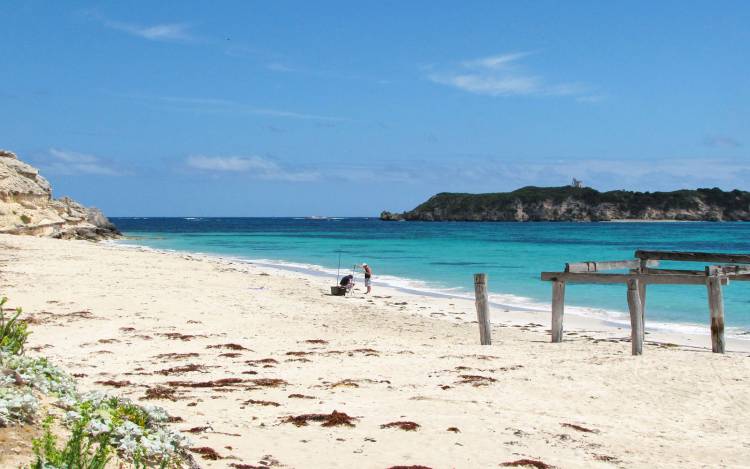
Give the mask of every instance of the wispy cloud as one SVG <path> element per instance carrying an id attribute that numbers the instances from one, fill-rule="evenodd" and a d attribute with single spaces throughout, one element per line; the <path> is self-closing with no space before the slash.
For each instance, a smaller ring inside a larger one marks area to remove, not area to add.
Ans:
<path id="1" fill-rule="evenodd" d="M 46 165 L 46 169 L 53 173 L 69 175 L 78 175 L 82 174 L 87 175 L 118 176 L 124 174 L 113 168 L 96 156 L 75 152 L 52 148 L 48 151 L 52 159 Z"/>
<path id="2" fill-rule="evenodd" d="M 132 35 L 143 39 L 155 41 L 180 41 L 185 42 L 194 40 L 195 37 L 191 31 L 191 26 L 186 23 L 160 23 L 147 25 L 115 20 L 109 18 L 96 11 L 87 10 L 79 13 L 85 16 L 99 22 L 105 27 Z"/>
<path id="3" fill-rule="evenodd" d="M 261 156 L 215 156 L 195 155 L 187 158 L 185 163 L 188 168 L 203 171 L 219 173 L 245 173 L 253 177 L 260 179 L 298 182 L 303 181 L 313 181 L 319 178 L 319 173 L 315 171 L 294 169 L 283 166 L 278 162 Z"/>
<path id="4" fill-rule="evenodd" d="M 149 40 L 172 41 L 188 41 L 194 39 L 189 30 L 189 25 L 181 23 L 158 24 L 146 26 L 114 21 L 105 21 L 104 24 L 110 28 L 118 30 Z"/>
<path id="5" fill-rule="evenodd" d="M 534 52 L 512 52 L 464 61 L 454 66 L 436 69 L 432 66 L 427 78 L 433 82 L 454 87 L 472 93 L 493 96 L 575 96 L 581 98 L 590 97 L 589 103 L 594 101 L 586 85 L 579 83 L 550 83 L 541 76 L 531 73 L 519 62 Z"/>
<path id="6" fill-rule="evenodd" d="M 347 121 L 350 119 L 315 114 L 311 114 L 279 109 L 252 106 L 239 102 L 225 99 L 213 98 L 180 97 L 170 96 L 150 96 L 132 95 L 127 97 L 159 102 L 166 105 L 169 105 L 178 110 L 186 110 L 202 112 L 216 112 L 253 114 L 273 117 L 334 122 L 342 122 Z"/>
<path id="7" fill-rule="evenodd" d="M 742 143 L 736 139 L 732 137 L 724 135 L 716 135 L 714 136 L 710 136 L 705 138 L 703 142 L 705 146 L 713 147 L 734 148 L 738 148 L 742 146 Z"/>
<path id="8" fill-rule="evenodd" d="M 286 64 L 279 62 L 273 62 L 266 65 L 266 68 L 271 71 L 282 72 L 297 72 L 297 69 Z"/>
<path id="9" fill-rule="evenodd" d="M 406 183 L 419 182 L 423 173 L 422 164 L 415 166 L 405 163 L 395 163 L 387 162 L 372 164 L 364 164 L 348 163 L 344 165 L 321 162 L 301 168 L 295 165 L 288 164 L 282 161 L 261 156 L 216 156 L 194 155 L 186 158 L 183 163 L 187 169 L 217 174 L 224 173 L 242 174 L 256 179 L 293 182 L 367 182 L 375 183 L 392 182 Z M 438 170 L 444 179 L 445 174 Z M 436 174 L 435 180 L 439 179 Z"/>
<path id="10" fill-rule="evenodd" d="M 585 95 L 576 97 L 576 100 L 580 102 L 587 103 L 598 103 L 604 101 L 606 98 L 606 96 L 601 94 L 593 94 L 591 95 Z"/>
<path id="11" fill-rule="evenodd" d="M 494 69 L 496 70 L 506 68 L 515 62 L 523 58 L 532 54 L 532 52 L 517 52 L 511 53 L 497 55 L 476 59 L 465 61 L 461 64 L 467 68 Z"/>
<path id="12" fill-rule="evenodd" d="M 573 177 L 583 180 L 586 185 L 602 190 L 620 189 L 643 190 L 673 190 L 681 188 L 714 187 L 750 189 L 747 182 L 750 174 L 750 163 L 739 159 L 693 158 L 635 159 L 612 160 L 602 159 L 570 158 L 524 161 L 469 156 L 461 159 L 463 163 L 459 165 L 449 161 L 420 165 L 413 162 L 408 166 L 425 168 L 421 173 L 405 170 L 404 174 L 415 174 L 415 182 L 445 185 L 462 190 L 481 191 L 509 190 L 528 185 L 554 186 L 568 184 Z"/>
<path id="13" fill-rule="evenodd" d="M 357 73 L 328 69 L 321 69 L 292 64 L 288 61 L 277 57 L 277 58 L 265 64 L 264 67 L 268 71 L 280 73 L 305 75 L 311 77 L 323 79 L 348 80 L 366 82 L 381 85 L 387 85 L 393 82 L 389 80 Z"/>
<path id="14" fill-rule="evenodd" d="M 216 156 L 194 155 L 183 160 L 186 169 L 216 174 L 242 174 L 253 179 L 294 182 L 367 183 L 376 186 L 384 184 L 405 184 L 429 187 L 437 191 L 484 192 L 515 189 L 527 185 L 556 186 L 568 184 L 573 177 L 583 180 L 586 185 L 602 190 L 620 189 L 653 191 L 716 186 L 726 189 L 750 189 L 747 182 L 750 178 L 750 163 L 739 159 L 689 158 L 608 160 L 604 159 L 536 159 L 532 161 L 515 161 L 511 159 L 476 155 L 460 155 L 418 158 L 406 160 L 385 160 L 369 163 L 348 162 L 344 165 L 321 162 L 314 163 L 301 167 L 275 159 L 259 156 Z"/>

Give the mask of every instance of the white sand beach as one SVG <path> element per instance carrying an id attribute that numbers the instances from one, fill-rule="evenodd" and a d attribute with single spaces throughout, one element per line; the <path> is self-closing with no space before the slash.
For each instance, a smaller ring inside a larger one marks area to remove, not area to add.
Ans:
<path id="1" fill-rule="evenodd" d="M 527 459 L 558 467 L 749 467 L 750 454 L 750 352 L 747 341 L 728 341 L 728 354 L 711 354 L 708 336 L 648 335 L 643 356 L 630 356 L 629 329 L 611 329 L 596 321 L 567 316 L 565 342 L 549 343 L 549 315 L 493 310 L 493 346 L 479 346 L 475 309 L 472 301 L 420 296 L 377 287 L 371 296 L 335 297 L 328 295 L 330 279 L 204 256 L 157 252 L 96 243 L 0 235 L 0 282 L 3 294 L 33 317 L 32 351 L 46 355 L 80 379 L 82 388 L 103 390 L 161 406 L 182 419 L 173 428 L 190 432 L 195 447 L 212 448 L 221 459 L 197 458 L 204 467 L 381 468 L 412 465 L 433 468 L 485 468 Z M 351 416 L 350 425 L 326 426 L 347 420 L 345 416 L 307 423 L 290 417 L 335 412 Z"/>

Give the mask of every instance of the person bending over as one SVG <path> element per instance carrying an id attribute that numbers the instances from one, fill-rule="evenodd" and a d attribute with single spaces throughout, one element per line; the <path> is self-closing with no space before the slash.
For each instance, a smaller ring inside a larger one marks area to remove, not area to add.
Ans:
<path id="1" fill-rule="evenodd" d="M 347 275 L 343 277 L 342 277 L 340 281 L 340 286 L 345 288 L 348 293 L 353 287 L 354 285 L 354 276 L 352 275 Z"/>

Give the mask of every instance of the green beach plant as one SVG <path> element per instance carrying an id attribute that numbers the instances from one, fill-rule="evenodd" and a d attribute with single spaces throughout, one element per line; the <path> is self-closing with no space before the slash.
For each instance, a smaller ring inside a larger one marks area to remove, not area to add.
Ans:
<path id="1" fill-rule="evenodd" d="M 0 349 L 0 366 L 6 370 L 13 371 L 26 387 L 64 400 L 73 401 L 77 395 L 76 384 L 72 377 L 57 367 L 53 365 L 44 357 L 30 357 L 23 355 L 17 355 Z M 4 379 L 9 381 L 5 384 L 12 384 L 15 378 L 5 374 Z M 0 379 L 0 386 L 4 383 Z"/>
<path id="2" fill-rule="evenodd" d="M 22 388 L 12 385 L 8 386 L 4 383 L 0 383 L 0 428 L 18 424 L 31 423 L 34 421 L 39 405 L 38 399 L 33 394 L 29 388 Z"/>
<path id="3" fill-rule="evenodd" d="M 68 410 L 62 422 L 71 432 L 70 437 L 60 449 L 52 433 L 45 428 L 45 436 L 35 441 L 36 461 L 32 468 L 52 469 L 57 468 L 96 469 L 116 455 L 136 469 L 150 467 L 172 468 L 181 467 L 186 448 L 190 443 L 181 434 L 170 429 L 165 425 L 169 420 L 168 414 L 161 408 L 135 405 L 129 400 L 94 392 L 81 397 L 76 401 L 66 406 Z"/>
<path id="4" fill-rule="evenodd" d="M 22 312 L 21 307 L 17 308 L 15 314 L 10 317 L 6 316 L 4 306 L 7 302 L 7 297 L 0 298 L 0 351 L 6 351 L 17 355 L 23 353 L 23 349 L 30 333 L 28 329 L 27 323 L 18 319 Z"/>
<path id="5" fill-rule="evenodd" d="M 36 460 L 29 467 L 35 469 L 102 469 L 114 460 L 119 467 L 143 468 L 157 467 L 168 469 L 183 467 L 185 462 L 192 459 L 187 450 L 191 444 L 183 435 L 169 428 L 170 417 L 163 408 L 152 406 L 140 406 L 127 399 L 95 392 L 84 394 L 79 393 L 74 379 L 43 357 L 29 357 L 24 354 L 24 346 L 30 333 L 26 322 L 19 320 L 20 308 L 11 316 L 7 316 L 3 308 L 8 299 L 3 297 L 0 301 L 0 427 L 33 423 L 37 420 L 41 404 L 40 395 L 56 398 L 55 406 L 66 411 L 57 431 L 53 431 L 54 417 L 48 416 L 43 423 L 43 435 L 32 443 Z M 63 440 L 59 435 L 67 435 Z"/>
<path id="6" fill-rule="evenodd" d="M 53 416 L 48 416 L 43 423 L 44 433 L 40 438 L 34 440 L 33 447 L 36 458 L 35 462 L 31 465 L 31 469 L 104 469 L 112 457 L 113 449 L 107 440 L 108 438 L 106 434 L 93 435 L 86 431 L 90 421 L 90 416 L 77 420 L 71 427 L 71 435 L 64 445 L 59 448 L 57 438 L 52 430 Z"/>

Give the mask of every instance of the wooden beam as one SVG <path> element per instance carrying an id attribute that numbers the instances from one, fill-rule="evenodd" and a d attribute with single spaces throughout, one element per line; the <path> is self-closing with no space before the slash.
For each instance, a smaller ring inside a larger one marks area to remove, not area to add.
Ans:
<path id="1" fill-rule="evenodd" d="M 637 259 L 630 260 L 610 261 L 588 261 L 565 264 L 565 272 L 595 272 L 609 270 L 632 269 L 638 269 L 641 265 L 641 260 Z M 647 260 L 648 265 L 654 267 L 658 266 L 658 261 L 654 260 Z"/>
<path id="2" fill-rule="evenodd" d="M 688 285 L 701 285 L 705 284 L 705 276 L 682 274 L 652 274 L 648 273 L 624 274 L 586 273 L 564 272 L 541 272 L 541 280 L 548 281 L 562 281 L 568 283 L 616 284 L 625 284 L 631 279 L 636 279 L 647 284 L 665 284 Z M 727 278 L 722 276 L 721 279 L 722 284 L 727 284 Z"/>
<path id="3" fill-rule="evenodd" d="M 656 251 L 636 250 L 635 257 L 642 259 L 667 260 L 674 261 L 689 261 L 698 262 L 740 264 L 750 264 L 750 254 L 709 253 L 707 252 L 688 252 L 666 251 Z"/>
<path id="4" fill-rule="evenodd" d="M 642 304 L 639 295 L 639 279 L 633 278 L 628 281 L 627 299 L 629 308 L 631 324 L 631 347 L 632 355 L 641 355 L 643 350 L 643 340 L 644 336 L 643 329 L 643 317 Z"/>
<path id="5" fill-rule="evenodd" d="M 491 345 L 491 329 L 488 298 L 487 287 L 487 274 L 483 273 L 474 274 L 475 292 L 475 301 L 480 333 L 480 341 L 481 345 Z"/>
<path id="6" fill-rule="evenodd" d="M 717 274 L 722 275 L 730 275 L 728 276 L 737 275 L 750 274 L 750 266 L 730 265 L 714 265 L 705 267 L 705 275 L 713 275 Z"/>
<path id="7" fill-rule="evenodd" d="M 552 342 L 557 343 L 562 342 L 563 334 L 564 303 L 565 287 L 565 282 L 559 281 L 554 281 L 552 287 L 552 291 L 551 328 Z"/>
<path id="8" fill-rule="evenodd" d="M 725 353 L 724 327 L 724 308 L 722 291 L 720 277 L 716 276 L 709 276 L 706 280 L 709 301 L 711 333 L 712 351 L 715 353 Z"/>
<path id="9" fill-rule="evenodd" d="M 710 266 L 702 270 L 668 269 L 647 268 L 643 273 L 656 274 L 679 274 L 699 276 L 703 278 L 708 275 L 718 274 L 726 277 L 731 280 L 746 281 L 750 280 L 750 268 L 743 266 Z"/>
<path id="10" fill-rule="evenodd" d="M 674 269 L 647 268 L 642 272 L 652 274 L 675 274 L 694 275 L 698 275 L 705 278 L 706 274 L 707 275 L 705 270 Z"/>

